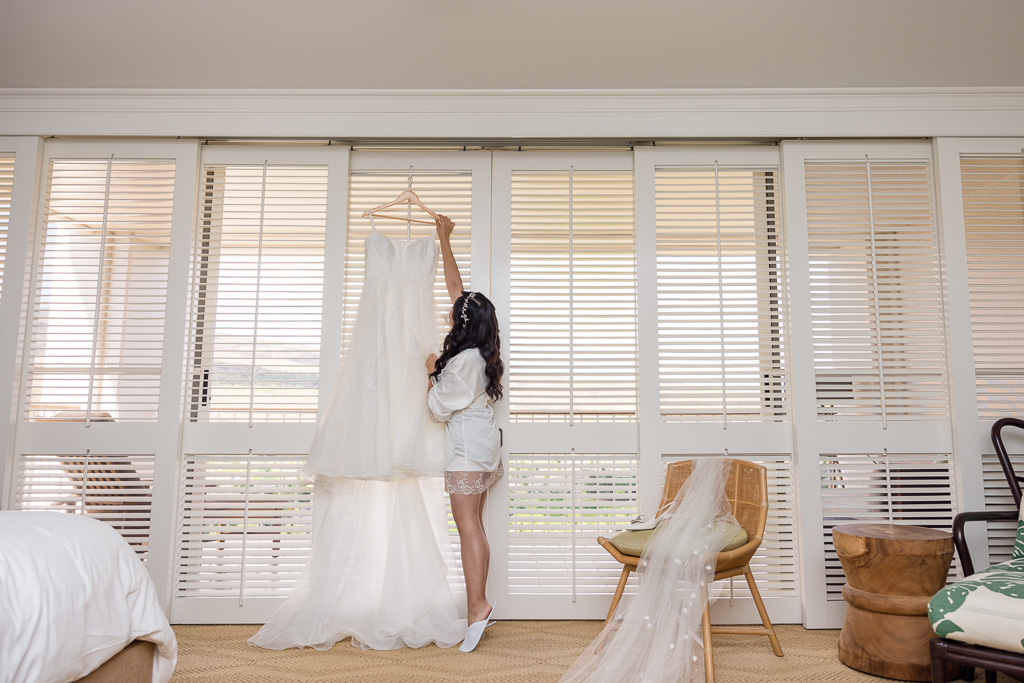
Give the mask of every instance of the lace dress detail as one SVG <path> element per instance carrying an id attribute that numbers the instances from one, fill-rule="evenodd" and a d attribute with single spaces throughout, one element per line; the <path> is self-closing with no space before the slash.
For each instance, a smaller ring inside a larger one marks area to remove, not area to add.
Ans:
<path id="1" fill-rule="evenodd" d="M 475 495 L 483 493 L 504 474 L 503 465 L 499 462 L 498 470 L 489 472 L 469 471 L 445 471 L 445 491 L 450 495 Z"/>

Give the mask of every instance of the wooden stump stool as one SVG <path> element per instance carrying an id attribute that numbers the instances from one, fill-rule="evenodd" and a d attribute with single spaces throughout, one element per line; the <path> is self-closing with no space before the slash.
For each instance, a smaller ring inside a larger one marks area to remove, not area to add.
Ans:
<path id="1" fill-rule="evenodd" d="M 946 532 L 921 527 L 886 524 L 849 524 L 833 527 L 833 543 L 846 575 L 847 583 L 842 589 L 843 597 L 849 604 L 838 645 L 840 661 L 855 669 L 878 676 L 904 680 L 931 681 L 929 641 L 933 634 L 927 615 L 927 603 L 934 594 L 945 585 L 953 553 L 952 535 Z"/>

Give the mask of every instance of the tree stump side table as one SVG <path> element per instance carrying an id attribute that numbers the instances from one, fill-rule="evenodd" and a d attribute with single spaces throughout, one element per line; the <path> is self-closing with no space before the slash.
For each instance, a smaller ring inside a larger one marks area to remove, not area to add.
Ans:
<path id="1" fill-rule="evenodd" d="M 947 532 L 914 526 L 886 524 L 847 524 L 833 527 L 833 543 L 848 580 L 841 591 L 848 607 L 838 646 L 840 661 L 850 667 L 873 675 L 902 680 L 931 681 L 929 641 L 933 634 L 927 615 L 927 604 L 931 597 L 946 584 L 948 570 L 953 556 L 952 536 Z"/>

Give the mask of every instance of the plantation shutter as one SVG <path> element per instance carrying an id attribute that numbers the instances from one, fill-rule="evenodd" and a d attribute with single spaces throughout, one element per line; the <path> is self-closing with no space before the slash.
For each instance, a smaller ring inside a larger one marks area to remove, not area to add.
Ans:
<path id="1" fill-rule="evenodd" d="M 265 164 L 205 164 L 202 176 L 202 192 L 193 277 L 193 348 L 190 358 L 191 379 L 189 389 L 190 418 L 191 422 L 315 422 L 317 413 L 323 294 L 327 191 L 327 165 Z"/>
<path id="2" fill-rule="evenodd" d="M 175 598 L 225 598 L 229 600 L 178 603 L 175 620 L 195 619 L 208 621 L 230 605 L 244 608 L 246 600 L 283 597 L 289 594 L 311 551 L 313 485 L 302 480 L 299 472 L 306 455 L 287 456 L 247 455 L 186 455 L 182 472 L 178 551 L 174 588 Z"/>
<path id="3" fill-rule="evenodd" d="M 826 581 L 828 602 L 843 602 L 842 587 L 846 579 L 832 542 L 832 528 L 845 523 L 873 523 L 904 524 L 951 531 L 952 520 L 958 509 L 951 456 L 926 454 L 884 454 L 821 454 L 820 461 L 822 496 L 823 526 L 826 539 Z M 959 571 L 959 562 L 955 558 L 949 572 L 954 578 Z"/>
<path id="4" fill-rule="evenodd" d="M 574 600 L 577 595 L 612 595 L 622 567 L 596 542 L 597 536 L 613 534 L 627 525 L 636 512 L 639 469 L 636 455 L 593 455 L 571 454 L 517 455 L 513 454 L 507 469 L 509 482 L 508 589 L 511 595 L 568 595 Z"/>
<path id="5" fill-rule="evenodd" d="M 805 168 L 807 224 L 810 258 L 813 342 L 819 419 L 828 421 L 879 420 L 884 426 L 888 420 L 940 420 L 949 418 L 943 312 L 930 169 L 928 160 L 869 160 L 806 161 Z"/>
<path id="6" fill-rule="evenodd" d="M 783 332 L 785 325 L 782 274 L 783 243 L 777 167 L 720 166 L 658 167 L 655 172 L 660 400 L 663 421 L 782 421 L 789 417 Z"/>
<path id="7" fill-rule="evenodd" d="M 499 278 L 495 293 L 505 349 L 505 398 L 494 406 L 505 436 L 507 493 L 499 488 L 500 516 L 492 516 L 498 587 L 514 618 L 602 618 L 621 571 L 595 540 L 621 529 L 638 513 L 640 482 L 638 451 L 638 334 L 636 240 L 632 154 L 600 153 L 495 153 L 492 176 L 495 187 L 495 272 Z"/>
<path id="8" fill-rule="evenodd" d="M 813 427 L 793 435 L 804 471 L 802 479 L 820 481 L 820 498 L 811 499 L 812 510 L 820 503 L 820 514 L 799 519 L 803 541 L 814 544 L 821 538 L 821 560 L 812 562 L 804 578 L 804 593 L 813 596 L 807 622 L 815 627 L 838 627 L 847 608 L 840 591 L 845 579 L 833 547 L 832 528 L 858 522 L 912 525 L 948 530 L 960 501 L 954 464 L 946 333 L 946 305 L 941 277 L 930 145 L 919 141 L 889 142 L 784 142 L 783 160 L 787 173 L 787 215 L 791 218 L 789 283 L 794 312 L 791 362 L 800 369 L 793 396 L 798 421 L 810 421 Z"/>
<path id="9" fill-rule="evenodd" d="M 866 160 L 862 161 L 806 161 L 805 170 L 815 372 L 819 421 L 880 421 L 884 430 L 889 420 L 941 420 L 949 418 L 944 322 L 929 162 L 925 161 Z M 838 523 L 871 521 L 910 524 L 948 530 L 957 505 L 948 452 L 916 454 L 897 449 L 885 454 L 827 453 L 821 454 L 822 502 L 826 550 L 827 600 L 840 602 L 843 571 L 832 546 L 831 529 Z"/>
<path id="10" fill-rule="evenodd" d="M 7 245 L 12 196 L 13 192 L 14 164 L 15 158 L 13 154 L 0 154 L 0 299 L 2 301 L 4 268 L 6 260 Z"/>
<path id="11" fill-rule="evenodd" d="M 512 421 L 594 422 L 635 421 L 637 406 L 636 266 L 631 172 L 571 171 L 513 171 L 511 183 L 511 280 L 508 385 Z"/>
<path id="12" fill-rule="evenodd" d="M 38 261 L 25 409 L 25 419 L 96 422 L 154 421 L 156 417 L 163 345 L 175 163 L 174 159 L 52 159 L 49 166 L 41 252 Z"/>
<path id="13" fill-rule="evenodd" d="M 95 454 L 88 452 L 80 454 L 23 454 L 19 459 L 15 508 L 21 510 L 66 512 L 88 515 L 107 523 L 116 529 L 145 563 L 148 558 L 154 460 L 154 455 Z"/>
<path id="14" fill-rule="evenodd" d="M 1024 158 L 1017 156 L 965 156 L 961 158 L 961 177 L 967 250 L 969 289 L 979 416 L 982 420 L 991 421 L 1007 416 L 1018 416 L 1024 413 L 1024 364 L 1020 351 L 1020 341 L 1024 335 L 1024 242 Z"/>

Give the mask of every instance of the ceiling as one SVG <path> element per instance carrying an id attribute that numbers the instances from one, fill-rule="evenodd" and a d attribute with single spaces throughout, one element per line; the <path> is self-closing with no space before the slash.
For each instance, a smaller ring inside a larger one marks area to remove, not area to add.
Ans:
<path id="1" fill-rule="evenodd" d="M 1024 86 L 1024 3 L 1019 0 L 661 0 L 167 0 L 163 2 L 130 0 L 0 0 L 0 88 L 488 89 L 767 88 Z"/>

